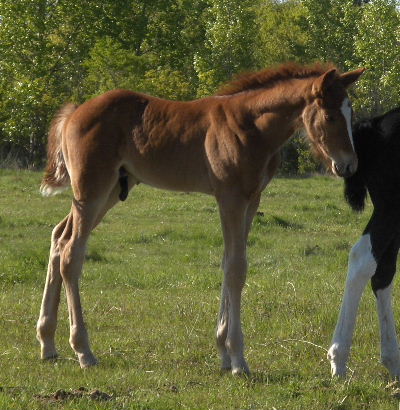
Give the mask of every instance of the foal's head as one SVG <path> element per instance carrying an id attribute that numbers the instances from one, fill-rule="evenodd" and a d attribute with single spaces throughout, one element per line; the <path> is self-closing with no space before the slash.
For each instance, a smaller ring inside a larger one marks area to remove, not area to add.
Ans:
<path id="1" fill-rule="evenodd" d="M 365 69 L 360 69 L 342 74 L 339 74 L 336 69 L 331 69 L 315 79 L 312 85 L 311 97 L 306 107 L 303 112 L 303 121 L 309 135 L 314 150 L 327 162 L 329 162 L 333 173 L 339 176 L 346 177 L 350 176 L 357 170 L 357 157 L 354 151 L 352 136 L 351 123 L 352 108 L 346 89 L 359 78 Z"/>

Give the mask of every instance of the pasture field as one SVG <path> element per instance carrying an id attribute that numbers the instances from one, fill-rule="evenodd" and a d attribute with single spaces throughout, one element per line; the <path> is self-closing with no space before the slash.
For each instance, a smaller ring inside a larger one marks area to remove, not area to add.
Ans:
<path id="1" fill-rule="evenodd" d="M 0 170 L 0 409 L 137 409 L 160 410 L 193 409 L 362 410 L 398 410 L 399 404 L 394 388 L 385 389 L 389 377 L 379 362 L 379 332 L 373 294 L 369 288 L 362 300 L 353 346 L 348 377 L 344 380 L 332 380 L 326 354 L 337 318 L 345 280 L 348 252 L 360 235 L 371 211 L 370 205 L 362 216 L 354 214 L 344 202 L 342 181 L 331 177 L 316 177 L 305 179 L 276 178 L 266 190 L 250 236 L 248 249 L 249 269 L 243 300 L 243 317 L 247 358 L 252 372 L 250 378 L 236 378 L 219 370 L 219 359 L 214 343 L 221 279 L 222 240 L 217 209 L 213 199 L 204 195 L 166 192 L 139 185 L 131 193 L 127 201 L 115 207 L 91 237 L 82 283 L 82 296 L 92 347 L 101 363 L 96 367 L 81 371 L 68 344 L 68 318 L 64 294 L 61 301 L 57 338 L 60 360 L 43 363 L 39 358 L 39 346 L 35 338 L 35 326 L 39 311 L 44 282 L 52 227 L 69 211 L 71 191 L 52 198 L 42 198 L 38 191 L 41 175 L 37 172 Z M 398 304 L 395 308 L 396 317 L 400 317 Z M 394 299 L 398 299 L 399 292 L 396 287 Z"/>

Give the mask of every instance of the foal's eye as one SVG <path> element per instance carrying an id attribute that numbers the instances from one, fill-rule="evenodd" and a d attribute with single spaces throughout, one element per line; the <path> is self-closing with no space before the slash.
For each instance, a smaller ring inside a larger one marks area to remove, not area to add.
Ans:
<path id="1" fill-rule="evenodd" d="M 324 118 L 327 122 L 331 122 L 335 120 L 334 116 L 329 114 L 324 114 Z"/>

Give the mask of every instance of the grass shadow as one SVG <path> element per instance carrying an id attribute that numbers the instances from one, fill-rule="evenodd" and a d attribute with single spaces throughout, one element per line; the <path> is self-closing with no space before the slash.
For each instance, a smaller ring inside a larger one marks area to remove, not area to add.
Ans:
<path id="1" fill-rule="evenodd" d="M 286 229 L 293 230 L 300 230 L 304 229 L 304 226 L 300 224 L 290 221 L 284 219 L 280 217 L 274 215 L 266 216 L 266 217 L 262 214 L 263 215 L 258 215 L 255 217 L 254 224 L 256 226 L 261 226 L 261 227 L 265 226 L 269 227 L 276 226 Z"/>

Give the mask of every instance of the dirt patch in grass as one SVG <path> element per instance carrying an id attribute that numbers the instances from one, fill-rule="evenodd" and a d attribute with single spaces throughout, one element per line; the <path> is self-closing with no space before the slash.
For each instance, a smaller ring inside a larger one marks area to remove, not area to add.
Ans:
<path id="1" fill-rule="evenodd" d="M 108 401 L 113 399 L 113 396 L 99 390 L 92 390 L 90 391 L 83 387 L 78 388 L 80 389 L 67 391 L 68 390 L 58 389 L 55 393 L 42 395 L 43 394 L 38 394 L 33 397 L 39 400 L 49 402 L 57 402 L 77 399 L 86 398 L 90 400 L 99 401 Z"/>

